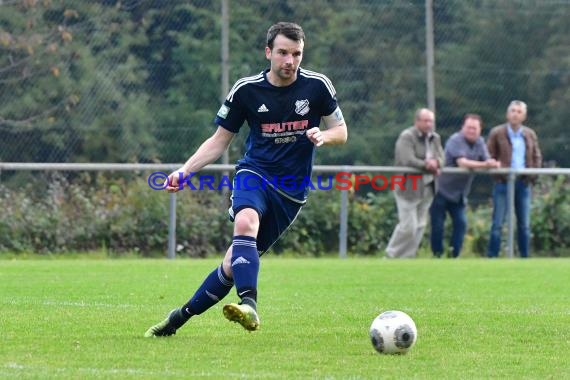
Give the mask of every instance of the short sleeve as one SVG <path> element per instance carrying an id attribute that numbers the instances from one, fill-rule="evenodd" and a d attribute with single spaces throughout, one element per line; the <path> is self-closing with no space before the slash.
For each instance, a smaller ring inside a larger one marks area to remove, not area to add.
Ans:
<path id="1" fill-rule="evenodd" d="M 327 99 L 327 101 L 325 107 L 324 106 L 325 111 L 324 111 L 322 116 L 326 116 L 330 115 L 338 108 L 338 104 L 336 100 L 336 95 L 335 97 Z"/>
<path id="2" fill-rule="evenodd" d="M 479 148 L 480 154 L 480 159 L 481 161 L 485 161 L 491 158 L 490 155 L 487 145 L 482 137 L 480 137 L 478 141 Z"/>
<path id="3" fill-rule="evenodd" d="M 238 90 L 231 98 L 227 97 L 218 111 L 214 120 L 214 124 L 221 126 L 229 131 L 233 133 L 238 133 L 246 118 L 245 112 L 240 100 L 240 94 Z"/>
<path id="4" fill-rule="evenodd" d="M 466 144 L 461 144 L 456 135 L 450 139 L 446 145 L 446 156 L 456 165 L 456 160 L 463 157 L 467 157 Z"/>
<path id="5" fill-rule="evenodd" d="M 321 92 L 323 95 L 322 108 L 321 112 L 321 116 L 326 116 L 330 115 L 338 108 L 338 104 L 337 100 L 336 91 L 330 80 L 326 76 L 321 74 L 322 77 L 320 82 L 321 88 Z"/>

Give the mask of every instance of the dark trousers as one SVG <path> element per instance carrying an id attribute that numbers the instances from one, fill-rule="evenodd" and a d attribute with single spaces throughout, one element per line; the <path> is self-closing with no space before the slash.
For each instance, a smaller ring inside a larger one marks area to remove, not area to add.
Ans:
<path id="1" fill-rule="evenodd" d="M 440 257 L 444 251 L 444 228 L 446 216 L 449 212 L 452 222 L 452 232 L 450 240 L 450 245 L 453 258 L 459 257 L 461 251 L 467 226 L 467 220 L 465 210 L 465 203 L 462 198 L 459 202 L 450 201 L 439 193 L 437 193 L 430 208 L 431 226 L 431 248 L 434 256 Z"/>

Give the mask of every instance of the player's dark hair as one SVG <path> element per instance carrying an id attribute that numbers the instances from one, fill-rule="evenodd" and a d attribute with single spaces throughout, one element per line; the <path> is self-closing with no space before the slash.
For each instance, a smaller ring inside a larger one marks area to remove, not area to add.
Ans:
<path id="1" fill-rule="evenodd" d="M 267 45 L 272 51 L 274 42 L 276 36 L 280 34 L 294 41 L 300 42 L 305 40 L 305 35 L 303 29 L 298 25 L 294 23 L 288 22 L 278 22 L 269 28 L 267 35 Z"/>
<path id="2" fill-rule="evenodd" d="M 465 124 L 465 121 L 469 119 L 471 119 L 478 120 L 480 124 L 481 128 L 482 131 L 483 127 L 483 121 L 481 116 L 477 114 L 471 113 L 469 113 L 465 115 L 463 119 L 463 124 Z"/>

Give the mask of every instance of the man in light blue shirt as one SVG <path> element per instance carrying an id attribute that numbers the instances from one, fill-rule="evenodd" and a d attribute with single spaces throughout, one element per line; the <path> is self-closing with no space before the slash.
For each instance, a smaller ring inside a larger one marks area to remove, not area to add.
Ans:
<path id="1" fill-rule="evenodd" d="M 534 168 L 540 168 L 542 164 L 542 157 L 536 134 L 532 129 L 523 125 L 527 115 L 527 107 L 524 102 L 516 100 L 511 102 L 507 110 L 507 123 L 493 128 L 488 138 L 488 147 L 491 157 L 499 161 L 502 167 L 515 169 Z M 520 257 L 525 258 L 529 256 L 530 236 L 530 219 L 531 187 L 536 177 L 530 176 L 517 176 L 515 183 L 514 208 L 517 221 L 517 244 Z M 496 181 L 493 192 L 493 217 L 487 254 L 488 258 L 498 257 L 501 246 L 501 235 L 508 208 L 507 189 L 507 177 L 503 175 L 495 176 Z"/>
<path id="2" fill-rule="evenodd" d="M 520 129 L 520 125 L 516 126 L 516 130 L 513 130 L 513 126 L 509 123 L 507 123 L 507 128 L 508 136 L 512 146 L 512 153 L 511 168 L 516 169 L 525 169 L 525 144 L 522 127 Z"/>

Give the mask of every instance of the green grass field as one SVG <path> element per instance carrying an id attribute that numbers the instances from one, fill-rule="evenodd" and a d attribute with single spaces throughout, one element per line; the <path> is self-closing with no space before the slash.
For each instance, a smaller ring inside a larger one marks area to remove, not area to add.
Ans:
<path id="1" fill-rule="evenodd" d="M 502 379 L 570 379 L 570 260 L 561 259 L 499 260 L 470 259 L 446 260 L 320 259 L 296 259 L 267 256 L 262 259 L 259 304 L 261 331 L 250 333 L 223 318 L 220 303 L 202 316 L 194 318 L 173 337 L 144 339 L 143 334 L 148 327 L 162 319 L 170 309 L 185 302 L 202 279 L 217 264 L 218 260 L 0 260 L 0 378 L 145 379 L 185 378 L 190 379 Z M 388 309 L 403 310 L 412 316 L 418 328 L 418 342 L 405 356 L 383 356 L 374 351 L 368 337 L 369 326 L 376 315 Z M 236 301 L 233 291 L 224 301 Z"/>

